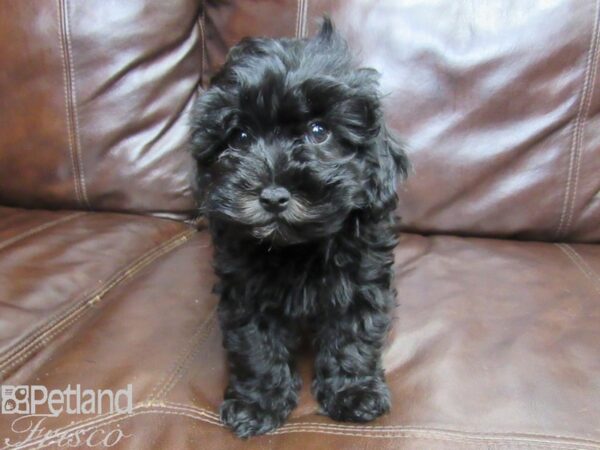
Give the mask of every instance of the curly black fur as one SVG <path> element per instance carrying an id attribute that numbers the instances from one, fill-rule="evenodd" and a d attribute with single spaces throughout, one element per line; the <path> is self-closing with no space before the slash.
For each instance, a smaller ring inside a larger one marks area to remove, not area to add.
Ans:
<path id="1" fill-rule="evenodd" d="M 209 222 L 215 249 L 215 268 L 220 280 L 217 291 L 220 295 L 219 316 L 229 361 L 230 377 L 221 409 L 221 420 L 241 437 L 265 433 L 281 425 L 296 405 L 301 382 L 294 366 L 294 356 L 304 335 L 310 336 L 316 355 L 313 391 L 324 412 L 336 420 L 369 421 L 388 411 L 390 398 L 381 363 L 381 350 L 390 321 L 390 309 L 395 305 L 392 277 L 397 179 L 405 175 L 409 165 L 404 151 L 383 123 L 376 70 L 357 68 L 344 41 L 335 31 L 327 18 L 317 36 L 310 39 L 281 39 L 247 38 L 231 49 L 226 62 L 195 106 L 192 123 L 192 147 L 198 166 L 201 202 Z M 283 186 L 291 194 L 286 209 L 276 214 L 261 207 L 260 194 L 269 186 Z"/>

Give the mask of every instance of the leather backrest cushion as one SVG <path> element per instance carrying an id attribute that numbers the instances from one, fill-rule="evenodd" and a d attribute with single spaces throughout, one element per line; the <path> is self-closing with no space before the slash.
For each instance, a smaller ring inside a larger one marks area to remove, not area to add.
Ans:
<path id="1" fill-rule="evenodd" d="M 193 166 L 187 150 L 187 114 L 198 91 L 202 60 L 202 33 L 199 20 L 200 2 L 193 0 L 129 0 L 120 2 L 100 0 L 19 0 L 0 2 L 0 204 L 34 207 L 95 209 L 146 212 L 161 215 L 187 217 L 194 209 L 192 186 Z"/>
<path id="2" fill-rule="evenodd" d="M 302 36 L 313 34 L 323 13 L 329 14 L 365 64 L 382 72 L 382 87 L 390 125 L 408 141 L 414 172 L 399 192 L 399 211 L 406 229 L 424 233 L 447 233 L 551 240 L 600 241 L 600 76 L 597 72 L 600 50 L 599 2 L 574 0 L 420 0 L 407 2 L 392 0 L 349 0 L 341 1 L 301 0 L 206 2 L 205 26 L 207 39 L 205 79 L 221 65 L 229 47 L 245 35 Z"/>

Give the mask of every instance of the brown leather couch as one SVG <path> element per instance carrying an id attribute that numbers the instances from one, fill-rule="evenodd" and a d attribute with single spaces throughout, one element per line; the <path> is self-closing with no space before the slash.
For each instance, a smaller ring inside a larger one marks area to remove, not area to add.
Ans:
<path id="1" fill-rule="evenodd" d="M 55 390 L 78 384 L 85 388 L 118 390 L 132 383 L 133 413 L 60 414 L 29 430 L 16 414 L 0 414 L 0 448 L 50 448 L 104 444 L 133 449 L 360 449 L 600 449 L 600 22 L 600 0 L 446 0 L 376 1 L 262 0 L 258 1 L 130 0 L 0 0 L 0 257 L 0 379 L 3 385 L 42 385 Z M 195 219 L 193 166 L 186 148 L 188 111 L 230 46 L 244 35 L 310 36 L 323 12 L 328 12 L 366 64 L 380 69 L 390 124 L 410 142 L 414 173 L 399 192 L 404 231 L 396 253 L 396 284 L 400 300 L 384 359 L 394 403 L 390 414 L 370 424 L 342 424 L 320 415 L 308 388 L 311 370 L 308 357 L 302 365 L 305 383 L 300 404 L 286 426 L 272 434 L 241 442 L 219 424 L 217 413 L 227 375 L 215 312 L 210 238 Z"/>

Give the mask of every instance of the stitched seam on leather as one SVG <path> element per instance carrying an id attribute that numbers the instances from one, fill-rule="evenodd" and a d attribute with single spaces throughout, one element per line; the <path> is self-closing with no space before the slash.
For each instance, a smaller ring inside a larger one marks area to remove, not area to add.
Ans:
<path id="1" fill-rule="evenodd" d="M 170 402 L 166 401 L 168 402 L 163 402 L 159 404 L 154 403 L 150 403 L 149 406 L 165 406 L 174 408 L 182 410 L 187 410 L 191 412 L 200 414 L 213 419 L 220 423 L 220 416 L 217 412 L 209 410 L 205 408 L 202 408 L 192 405 L 174 402 Z"/>
<path id="2" fill-rule="evenodd" d="M 52 338 L 72 324 L 93 306 L 100 302 L 107 292 L 119 284 L 129 279 L 142 269 L 161 256 L 187 241 L 196 231 L 192 230 L 186 230 L 147 252 L 135 261 L 116 273 L 100 288 L 81 301 L 70 307 L 45 324 L 7 351 L 0 362 L 0 376 L 6 375 L 11 368 L 23 361 L 40 348 L 50 342 Z"/>
<path id="3" fill-rule="evenodd" d="M 348 428 L 350 432 L 354 429 L 369 428 L 378 431 L 383 428 L 394 429 L 405 433 L 425 433 L 455 437 L 459 433 L 463 433 L 463 439 L 473 436 L 479 441 L 483 439 L 490 439 L 496 442 L 500 439 L 504 439 L 508 436 L 514 436 L 516 441 L 522 441 L 533 442 L 538 445 L 543 444 L 557 444 L 556 440 L 550 442 L 549 438 L 576 441 L 572 443 L 564 442 L 559 444 L 578 445 L 580 449 L 582 444 L 587 448 L 598 448 L 600 442 L 593 440 L 562 436 L 536 435 L 523 436 L 523 434 L 511 433 L 483 433 L 464 431 L 411 427 L 394 427 L 343 425 L 328 425 L 332 428 Z M 221 426 L 223 425 L 216 419 L 211 419 L 211 412 L 201 408 L 174 403 L 140 403 L 135 406 L 133 415 L 138 415 L 147 412 L 160 412 L 191 417 Z M 89 430 L 115 422 L 110 419 L 120 415 L 121 414 L 108 414 L 77 422 L 55 431 L 74 430 L 82 426 L 96 422 L 96 426 L 85 429 Z M 295 425 L 303 426 L 307 423 L 288 424 L 283 427 L 282 431 Z M 115 420 L 123 420 L 130 416 L 125 415 Z M 170 409 L 166 406 L 179 411 L 164 411 L 164 409 Z M 559 447 L 552 445 L 552 448 L 574 448 L 572 447 Z M 312 427 L 306 427 L 308 431 L 313 431 Z M 373 437 L 373 435 L 360 434 L 367 437 Z M 187 410 L 189 414 L 180 413 Z M 328 424 L 312 424 L 322 426 Z M 146 407 L 147 411 L 140 411 Z"/>
<path id="4" fill-rule="evenodd" d="M 600 294 L 600 277 L 595 272 L 573 247 L 567 244 L 555 244 L 592 283 L 592 285 L 598 294 Z"/>
<path id="5" fill-rule="evenodd" d="M 583 259 L 572 247 L 567 244 L 554 244 L 560 248 L 571 261 L 592 283 L 596 291 L 600 294 L 600 286 L 597 285 L 597 276 L 588 264 Z"/>
<path id="6" fill-rule="evenodd" d="M 32 236 L 43 231 L 48 229 L 52 227 L 66 222 L 74 219 L 78 217 L 87 214 L 83 212 L 77 212 L 45 223 L 38 226 L 32 228 L 17 235 L 0 242 L 0 249 L 3 249 L 13 244 L 18 241 Z"/>
<path id="7" fill-rule="evenodd" d="M 90 205 L 87 193 L 85 173 L 83 164 L 83 160 L 81 148 L 81 137 L 79 121 L 76 80 L 76 74 L 74 66 L 69 15 L 69 0 L 62 0 L 64 4 L 63 17 L 65 27 L 66 47 L 69 64 L 70 80 L 70 89 L 72 109 L 71 109 L 74 127 L 74 141 L 79 181 L 79 185 L 84 205 L 90 209 Z"/>
<path id="8" fill-rule="evenodd" d="M 539 439 L 546 440 L 551 439 L 562 440 L 581 441 L 583 438 L 565 435 L 557 435 L 530 433 L 495 432 L 493 431 L 481 432 L 438 428 L 395 425 L 386 426 L 384 425 L 370 425 L 348 424 L 339 423 L 333 424 L 301 421 L 296 423 L 286 423 L 285 428 L 305 426 L 312 427 L 319 427 L 331 429 L 336 429 L 352 431 L 372 432 L 383 431 L 416 431 L 420 432 L 424 431 L 429 432 L 456 434 L 464 433 L 470 436 L 497 437 L 502 437 L 511 436 L 519 438 Z M 173 402 L 165 402 L 158 404 L 149 404 L 149 406 L 169 406 L 178 409 L 193 412 L 219 420 L 219 415 L 215 412 L 191 405 Z M 588 439 L 586 441 L 594 445 L 600 445 L 600 441 Z"/>
<path id="9" fill-rule="evenodd" d="M 579 151 L 577 157 L 577 161 L 574 180 L 572 198 L 568 218 L 565 227 L 564 234 L 568 234 L 574 214 L 576 203 L 577 192 L 580 175 L 581 162 L 584 149 L 585 124 L 585 120 L 589 115 L 595 86 L 595 82 L 597 71 L 598 59 L 600 44 L 600 1 L 596 0 L 596 4 L 594 28 L 593 36 L 595 37 L 592 44 L 594 47 L 593 55 L 593 60 L 591 64 L 591 71 L 589 85 L 589 93 L 585 107 L 584 122 L 580 127 L 579 144 Z"/>
<path id="10" fill-rule="evenodd" d="M 569 163 L 567 175 L 567 181 L 564 193 L 559 223 L 555 233 L 556 237 L 564 236 L 568 230 L 567 222 L 569 225 L 574 211 L 575 203 L 576 188 L 579 176 L 579 169 L 582 149 L 583 131 L 585 123 L 585 119 L 589 113 L 593 89 L 593 83 L 596 72 L 594 62 L 597 56 L 599 23 L 599 8 L 600 0 L 596 0 L 595 5 L 595 13 L 589 48 L 585 67 L 583 85 L 581 90 L 578 109 L 574 123 L 569 152 Z"/>
<path id="11" fill-rule="evenodd" d="M 148 398 L 148 401 L 158 401 L 164 398 L 168 393 L 176 384 L 183 375 L 191 362 L 199 351 L 215 325 L 215 308 L 209 314 L 205 321 L 199 327 L 192 337 L 184 347 L 182 352 L 178 357 L 173 367 L 153 388 Z"/>
<path id="12" fill-rule="evenodd" d="M 296 13 L 295 30 L 294 35 L 297 39 L 299 36 L 299 21 L 301 8 L 301 4 L 303 0 L 297 0 L 297 9 Z"/>
<path id="13" fill-rule="evenodd" d="M 591 278 L 597 285 L 600 290 L 600 275 L 593 268 L 577 250 L 569 244 L 565 244 L 567 248 L 571 250 L 575 256 L 587 270 Z"/>
<path id="14" fill-rule="evenodd" d="M 65 29 L 63 5 L 62 0 L 56 0 L 59 29 L 59 44 L 61 52 L 61 59 L 63 74 L 63 86 L 65 105 L 67 136 L 67 140 L 73 175 L 74 190 L 77 203 L 81 206 L 82 200 L 78 180 L 77 166 L 75 160 L 73 130 L 71 107 L 70 99 L 70 72 L 68 69 L 68 62 L 66 56 L 66 48 Z"/>
<path id="15" fill-rule="evenodd" d="M 306 37 L 307 9 L 308 11 L 308 0 L 298 0 L 297 5 L 296 25 L 295 30 L 295 38 L 301 38 Z"/>
<path id="16" fill-rule="evenodd" d="M 302 38 L 307 37 L 308 31 L 308 18 L 309 0 L 305 0 L 305 6 L 303 16 L 303 20 L 301 30 L 301 34 Z"/>
<path id="17" fill-rule="evenodd" d="M 392 434 L 401 433 L 417 435 L 422 434 L 434 434 L 439 436 L 464 438 L 474 442 L 476 440 L 493 441 L 503 440 L 508 438 L 514 441 L 537 442 L 535 443 L 553 444 L 557 442 L 546 439 L 552 436 L 545 436 L 541 439 L 534 436 L 525 437 L 510 433 L 504 435 L 500 434 L 470 433 L 472 432 L 445 432 L 441 430 L 419 429 L 402 428 L 402 427 L 383 429 L 360 429 L 359 427 L 339 428 L 325 424 L 321 424 L 318 426 L 301 423 L 296 424 L 287 424 L 280 430 L 285 431 L 314 431 L 348 433 L 360 433 L 361 436 L 372 436 L 380 434 Z M 592 443 L 582 445 L 596 445 Z M 273 433 L 276 434 L 278 430 Z"/>
<path id="18" fill-rule="evenodd" d="M 169 380 L 163 386 L 159 391 L 154 399 L 156 400 L 160 400 L 164 398 L 182 377 L 189 365 L 194 359 L 202 347 L 202 345 L 207 339 L 215 325 L 214 314 L 214 310 L 202 326 L 202 332 L 198 334 L 198 340 L 194 339 L 195 345 L 182 361 L 177 366 L 172 373 Z"/>
<path id="19" fill-rule="evenodd" d="M 206 3 L 204 0 L 202 0 L 201 5 L 201 16 L 199 17 L 198 24 L 200 33 L 201 45 L 201 60 L 200 81 L 200 85 L 204 87 L 204 80 L 206 69 L 206 50 L 205 27 Z"/>
<path id="20" fill-rule="evenodd" d="M 529 448 L 545 448 L 571 450 L 592 449 L 598 449 L 599 447 L 594 445 L 575 443 L 569 444 L 557 443 L 550 441 L 533 440 L 507 437 L 488 437 L 454 436 L 436 432 L 421 431 L 417 432 L 401 431 L 381 432 L 370 434 L 348 431 L 319 430 L 312 427 L 292 429 L 286 426 L 269 433 L 272 434 L 282 434 L 304 432 L 320 433 L 347 436 L 363 437 L 370 438 L 396 438 L 419 439 L 459 442 L 470 444 L 484 443 L 488 445 L 510 445 L 512 444 L 525 445 Z"/>
<path id="21" fill-rule="evenodd" d="M 118 272 L 110 278 L 104 286 L 100 288 L 90 295 L 84 300 L 77 303 L 37 330 L 36 335 L 26 341 L 32 341 L 16 350 L 11 350 L 13 354 L 5 356 L 0 367 L 0 375 L 4 370 L 4 365 L 35 343 L 37 338 L 40 336 L 48 335 L 40 342 L 43 344 L 48 342 L 50 337 L 52 337 L 72 323 L 84 313 L 89 306 L 95 306 L 109 290 L 124 281 L 130 278 L 157 258 L 180 245 L 188 239 L 195 231 L 187 231 L 177 235 L 160 245 L 147 252 L 128 266 Z M 19 362 L 39 347 L 40 341 L 35 347 L 12 364 Z"/>
<path id="22" fill-rule="evenodd" d="M 189 236 L 185 236 L 170 245 L 166 244 L 158 248 L 159 251 L 154 250 L 146 254 L 147 256 L 137 264 L 135 264 L 118 273 L 118 277 L 113 277 L 111 282 L 103 288 L 95 292 L 101 292 L 89 296 L 83 302 L 79 302 L 57 318 L 36 331 L 37 333 L 30 339 L 24 340 L 26 345 L 22 348 L 7 357 L 5 362 L 0 365 L 0 375 L 7 373 L 9 369 L 25 360 L 34 352 L 48 343 L 55 336 L 61 332 L 85 314 L 91 307 L 96 305 L 108 291 L 118 284 L 130 278 L 157 258 L 186 241 Z"/>
<path id="23" fill-rule="evenodd" d="M 308 0 L 298 0 L 297 18 L 296 29 L 296 35 L 295 33 L 296 38 L 302 38 L 306 37 L 306 26 L 307 18 Z"/>
<path id="24" fill-rule="evenodd" d="M 372 438 L 397 438 L 422 439 L 457 442 L 468 444 L 509 445 L 515 444 L 525 445 L 529 448 L 545 448 L 571 450 L 578 449 L 600 449 L 600 442 L 589 440 L 572 439 L 572 442 L 561 442 L 545 438 L 527 437 L 507 434 L 489 435 L 466 432 L 451 433 L 440 430 L 422 429 L 387 431 L 368 434 L 349 431 L 320 430 L 315 427 L 292 428 L 289 423 L 281 428 L 267 435 L 285 434 L 299 432 L 323 433 L 337 435 L 352 436 Z M 196 414 L 173 407 L 166 407 L 162 405 L 150 405 L 138 404 L 131 414 L 109 414 L 95 421 L 91 420 L 74 423 L 66 427 L 53 430 L 55 434 L 60 432 L 77 433 L 81 435 L 90 431 L 116 423 L 124 421 L 135 416 L 154 413 L 166 415 L 185 417 L 223 427 L 221 423 L 213 420 L 201 414 Z M 44 442 L 42 438 L 28 443 L 24 448 Z"/>

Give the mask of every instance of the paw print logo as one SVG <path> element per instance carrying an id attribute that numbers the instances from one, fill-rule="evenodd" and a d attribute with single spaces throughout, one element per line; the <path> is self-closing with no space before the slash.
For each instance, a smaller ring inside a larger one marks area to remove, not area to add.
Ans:
<path id="1" fill-rule="evenodd" d="M 20 386 L 2 385 L 0 388 L 0 413 L 5 414 L 29 414 L 29 386 Z"/>
<path id="2" fill-rule="evenodd" d="M 15 404 L 14 400 L 8 399 L 3 405 L 3 409 L 4 409 L 8 412 L 12 412 L 14 411 L 16 407 L 16 402 Z"/>

